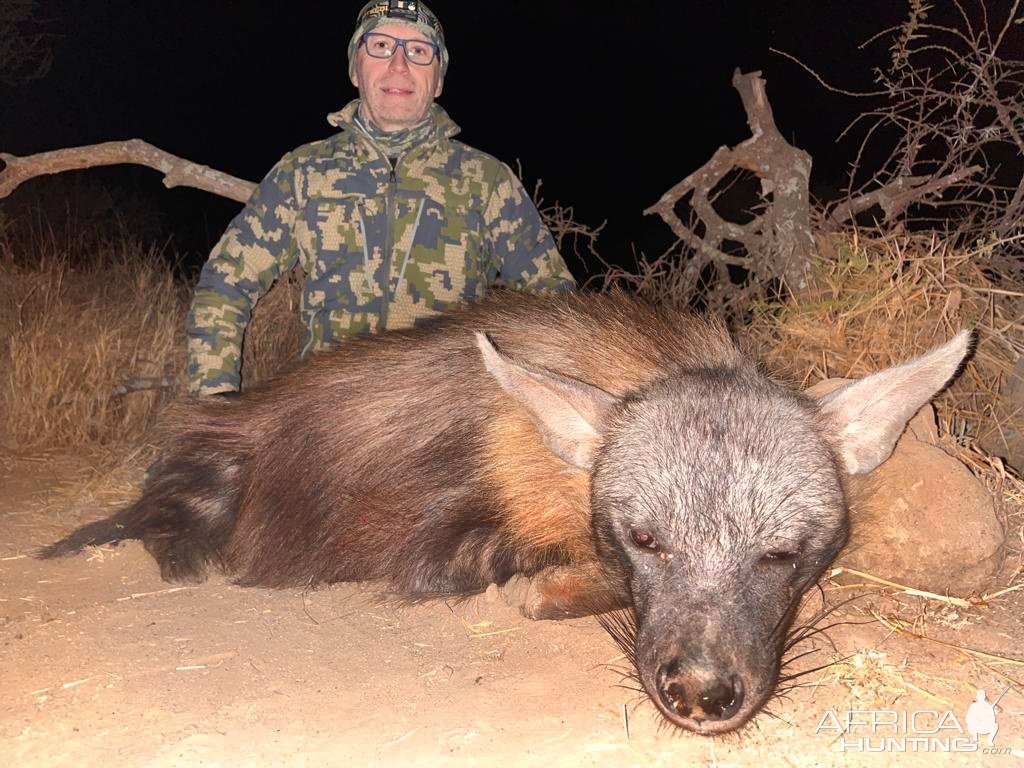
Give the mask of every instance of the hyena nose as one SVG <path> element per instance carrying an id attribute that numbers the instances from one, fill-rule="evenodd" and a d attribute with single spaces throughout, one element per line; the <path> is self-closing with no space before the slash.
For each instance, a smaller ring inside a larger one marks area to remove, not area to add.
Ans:
<path id="1" fill-rule="evenodd" d="M 739 710 L 744 698 L 744 687 L 740 677 L 732 672 L 681 665 L 677 658 L 662 665 L 657 674 L 658 693 L 664 706 L 671 712 L 696 721 L 719 721 L 731 719 Z"/>

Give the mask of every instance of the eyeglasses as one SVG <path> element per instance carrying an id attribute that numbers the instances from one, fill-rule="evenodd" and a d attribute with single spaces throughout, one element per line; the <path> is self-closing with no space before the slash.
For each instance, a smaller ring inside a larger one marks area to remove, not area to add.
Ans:
<path id="1" fill-rule="evenodd" d="M 403 48 L 406 59 L 413 64 L 424 66 L 431 64 L 438 52 L 437 46 L 429 41 L 410 39 L 399 39 L 386 34 L 369 32 L 362 35 L 362 41 L 369 56 L 381 59 L 390 59 L 395 53 L 398 47 Z"/>

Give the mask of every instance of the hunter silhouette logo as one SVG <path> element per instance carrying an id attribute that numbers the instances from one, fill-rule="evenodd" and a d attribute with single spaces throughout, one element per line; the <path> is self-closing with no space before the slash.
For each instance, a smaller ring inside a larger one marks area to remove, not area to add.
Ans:
<path id="1" fill-rule="evenodd" d="M 999 728 L 996 717 L 996 706 L 1009 689 L 1008 685 L 995 701 L 990 704 L 986 699 L 986 692 L 982 689 L 978 689 L 976 693 L 976 699 L 968 708 L 965 719 L 966 729 L 976 743 L 981 735 L 987 736 L 988 746 L 994 746 L 994 740 Z"/>
<path id="2" fill-rule="evenodd" d="M 996 707 L 1012 686 L 1007 686 L 993 702 L 988 700 L 986 691 L 977 688 L 974 702 L 970 704 L 962 721 L 954 711 L 922 710 L 850 710 L 845 712 L 827 711 L 815 728 L 815 734 L 832 736 L 840 751 L 875 752 L 973 752 L 988 755 L 1011 754 L 1010 747 L 996 747 L 994 743 L 998 728 Z M 979 741 L 982 736 L 987 737 L 985 742 Z"/>

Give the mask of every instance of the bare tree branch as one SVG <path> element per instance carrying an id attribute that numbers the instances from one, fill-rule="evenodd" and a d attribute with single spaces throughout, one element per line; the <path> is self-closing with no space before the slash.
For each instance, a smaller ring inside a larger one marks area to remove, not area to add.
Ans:
<path id="1" fill-rule="evenodd" d="M 558 252 L 564 257 L 571 251 L 578 259 L 586 261 L 586 257 L 580 252 L 582 247 L 590 257 L 601 261 L 596 246 L 597 239 L 607 223 L 607 219 L 595 228 L 576 220 L 574 207 L 565 205 L 557 201 L 547 205 L 541 193 L 543 183 L 542 179 L 537 179 L 531 197 L 544 223 L 552 235 Z M 517 175 L 521 180 L 524 174 L 521 162 L 517 158 Z"/>
<path id="2" fill-rule="evenodd" d="M 872 191 L 842 202 L 827 215 L 826 223 L 835 228 L 850 221 L 857 215 L 877 205 L 884 211 L 883 223 L 891 221 L 903 213 L 909 205 L 940 193 L 947 188 L 983 171 L 982 166 L 974 165 L 939 178 L 927 177 L 900 177 Z"/>
<path id="3" fill-rule="evenodd" d="M 910 15 L 894 37 L 890 66 L 876 71 L 876 81 L 887 94 L 884 101 L 853 121 L 868 124 L 851 168 L 845 199 L 824 215 L 823 224 L 837 227 L 874 205 L 882 206 L 887 224 L 900 217 L 909 229 L 941 225 L 956 243 L 993 239 L 1007 244 L 995 255 L 996 267 L 1008 274 L 1024 273 L 1024 250 L 1014 238 L 1024 220 L 1024 61 L 1004 58 L 1003 51 L 1019 50 L 1021 0 L 1001 5 L 998 14 L 982 0 L 958 0 L 952 4 L 957 16 L 947 24 L 925 22 L 932 7 L 922 0 L 910 0 Z M 886 160 L 877 166 L 865 167 L 864 158 L 879 154 L 880 144 Z"/>
<path id="4" fill-rule="evenodd" d="M 240 202 L 246 202 L 256 188 L 256 184 L 173 155 L 139 139 L 132 139 L 50 151 L 22 157 L 0 152 L 0 159 L 7 165 L 0 173 L 0 199 L 7 197 L 23 182 L 38 176 L 94 167 L 121 164 L 135 164 L 147 166 L 163 173 L 165 187 L 189 186 Z"/>

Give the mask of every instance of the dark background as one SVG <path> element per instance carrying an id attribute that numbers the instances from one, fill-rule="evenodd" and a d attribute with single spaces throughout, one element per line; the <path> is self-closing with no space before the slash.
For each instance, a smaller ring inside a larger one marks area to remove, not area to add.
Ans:
<path id="1" fill-rule="evenodd" d="M 861 51 L 860 43 L 905 19 L 908 6 L 895 0 L 760 2 L 520 2 L 433 0 L 430 4 L 445 26 L 452 61 L 440 102 L 463 128 L 461 139 L 514 165 L 520 160 L 527 189 L 540 177 L 545 200 L 574 206 L 577 220 L 593 225 L 609 221 L 597 247 L 604 259 L 628 266 L 639 251 L 655 256 L 673 242 L 666 225 L 641 211 L 724 144 L 735 144 L 749 136 L 740 100 L 729 83 L 734 69 L 763 71 L 778 125 L 788 140 L 813 154 L 815 192 L 826 195 L 840 183 L 855 142 L 834 143 L 842 128 L 866 105 L 864 100 L 830 93 L 805 71 L 769 48 L 790 52 L 840 88 L 870 90 L 873 67 L 884 64 L 891 35 Z M 347 78 L 346 47 L 361 1 L 262 3 L 248 1 L 100 2 L 69 1 L 39 3 L 39 25 L 53 37 L 55 65 L 45 78 L 15 88 L 0 86 L 0 150 L 21 154 L 115 139 L 141 138 L 179 156 L 257 181 L 284 152 L 332 132 L 323 117 L 357 95 Z M 196 190 L 162 188 L 159 173 L 142 168 L 120 167 L 69 174 L 61 185 L 102 184 L 114 190 L 123 207 L 159 223 L 144 229 L 200 262 L 240 205 Z M 18 198 L 53 193 L 53 181 L 26 184 Z M 578 278 L 600 268 L 566 255 Z"/>

